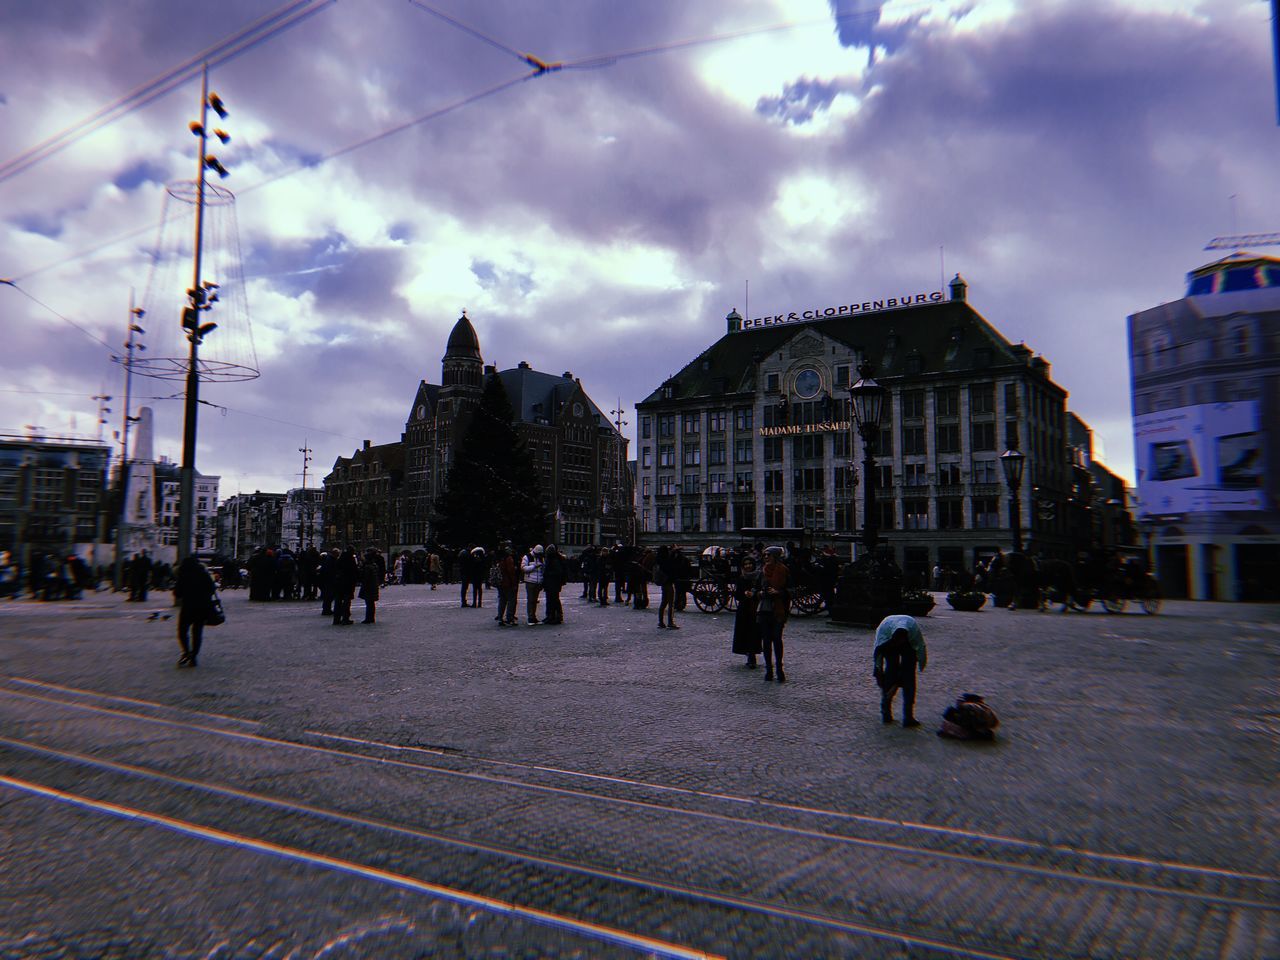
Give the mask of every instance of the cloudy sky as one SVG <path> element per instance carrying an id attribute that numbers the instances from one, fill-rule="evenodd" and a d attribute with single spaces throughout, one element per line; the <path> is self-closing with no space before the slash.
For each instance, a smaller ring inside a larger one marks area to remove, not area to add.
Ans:
<path id="1" fill-rule="evenodd" d="M 205 385 L 197 468 L 222 476 L 222 494 L 298 485 L 304 442 L 320 475 L 362 440 L 397 440 L 419 379 L 438 381 L 445 336 L 464 307 L 473 318 L 487 362 L 575 373 L 603 409 L 633 405 L 718 336 L 749 281 L 752 316 L 938 288 L 941 271 L 968 279 L 971 304 L 1005 334 L 1047 356 L 1074 409 L 1094 426 L 1111 468 L 1132 476 L 1125 324 L 1127 314 L 1180 296 L 1185 272 L 1212 258 L 1201 247 L 1216 234 L 1280 230 L 1280 182 L 1268 4 L 1259 0 L 639 0 L 428 0 L 472 33 L 406 0 L 303 0 L 294 13 L 312 15 L 213 69 L 211 84 L 228 106 L 229 145 L 216 147 L 236 202 L 210 210 L 206 276 L 232 287 L 214 313 L 206 357 L 250 364 L 250 326 L 259 379 Z M 97 433 L 96 393 L 113 394 L 108 437 L 122 414 L 120 351 L 131 293 L 145 310 L 147 357 L 181 356 L 177 314 L 189 277 L 190 205 L 169 197 L 165 184 L 193 176 L 198 78 L 75 137 L 57 153 L 25 153 L 271 13 L 284 1 L 13 0 L 0 8 L 0 274 L 18 287 L 0 286 L 0 432 Z M 158 454 L 181 457 L 182 405 L 178 399 L 145 399 L 156 411 Z M 138 397 L 173 397 L 181 383 L 136 378 Z M 514 51 L 581 66 L 537 75 Z"/>

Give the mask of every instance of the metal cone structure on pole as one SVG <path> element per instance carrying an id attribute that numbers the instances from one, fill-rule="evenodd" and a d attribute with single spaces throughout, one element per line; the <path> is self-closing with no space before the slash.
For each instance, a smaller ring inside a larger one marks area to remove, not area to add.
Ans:
<path id="1" fill-rule="evenodd" d="M 195 463 L 200 382 L 247 380 L 259 376 L 245 296 L 234 207 L 234 193 L 206 182 L 209 169 L 224 177 L 229 173 L 216 156 L 208 152 L 210 134 L 225 144 L 231 137 L 224 131 L 207 127 L 210 109 L 223 119 L 228 115 L 221 98 L 209 91 L 207 64 L 202 75 L 200 117 L 188 126 L 199 142 L 196 180 L 167 186 L 166 213 L 169 198 L 194 206 L 191 284 L 181 304 L 163 303 L 164 293 L 146 307 L 153 316 L 162 315 L 166 308 L 180 309 L 180 328 L 188 346 L 184 352 L 176 336 L 152 344 L 151 356 L 133 361 L 133 371 L 142 376 L 185 381 L 184 429 L 177 552 L 179 562 L 194 550 L 195 525 L 194 506 Z M 182 251 L 169 235 L 170 217 L 163 218 L 152 277 L 164 276 Z M 217 260 L 219 281 L 204 278 L 205 260 Z M 220 331 L 211 349 L 201 356 L 203 341 L 216 329 Z M 218 322 L 207 321 L 204 315 L 217 307 Z M 212 250 L 206 250 L 206 233 L 213 234 Z M 175 283 L 160 283 L 160 291 L 177 288 Z"/>

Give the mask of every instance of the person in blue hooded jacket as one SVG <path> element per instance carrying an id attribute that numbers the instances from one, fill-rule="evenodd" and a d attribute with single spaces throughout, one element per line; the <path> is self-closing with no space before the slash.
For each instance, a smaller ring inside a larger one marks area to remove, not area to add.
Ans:
<path id="1" fill-rule="evenodd" d="M 903 727 L 915 727 L 920 725 L 913 714 L 916 690 L 916 671 L 924 671 L 927 661 L 927 651 L 922 632 L 915 618 L 905 615 L 892 615 L 885 618 L 876 629 L 873 656 L 874 662 L 873 673 L 881 691 L 881 706 L 882 722 L 893 723 L 892 704 L 897 691 L 901 688 L 903 705 Z"/>

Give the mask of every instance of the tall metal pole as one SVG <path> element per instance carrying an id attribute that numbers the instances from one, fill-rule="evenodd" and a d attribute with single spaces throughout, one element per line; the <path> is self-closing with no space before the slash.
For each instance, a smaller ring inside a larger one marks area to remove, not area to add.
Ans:
<path id="1" fill-rule="evenodd" d="M 188 338 L 190 345 L 189 367 L 187 371 L 184 422 L 183 456 L 180 475 L 180 495 L 177 557 L 180 562 L 192 551 L 195 527 L 194 508 L 194 485 L 199 393 L 198 350 L 200 339 L 200 310 L 206 300 L 201 278 L 202 238 L 205 197 L 208 97 L 208 68 L 206 63 L 202 73 L 201 100 L 198 138 L 199 144 L 197 171 L 197 199 L 195 221 L 193 280 L 189 295 L 191 303 L 184 317 L 184 326 L 188 327 Z"/>
<path id="2" fill-rule="evenodd" d="M 120 509 L 117 521 L 113 582 L 116 590 L 124 590 L 123 575 L 125 536 L 127 529 L 129 473 L 129 432 L 133 419 L 131 415 L 131 391 L 132 369 L 135 349 L 134 334 L 140 330 L 136 321 L 144 312 L 135 306 L 134 291 L 131 287 L 125 347 L 125 387 L 121 437 L 120 496 Z"/>
<path id="3" fill-rule="evenodd" d="M 863 445 L 864 458 L 863 463 L 864 510 L 863 546 L 868 555 L 873 554 L 879 538 L 879 526 L 876 505 L 875 486 L 875 463 L 874 452 L 877 439 L 873 432 L 878 429 L 875 425 L 865 424 L 859 427 Z"/>
<path id="4" fill-rule="evenodd" d="M 1010 500 L 1009 509 L 1012 534 L 1013 551 L 1020 554 L 1023 550 L 1020 509 L 1020 492 L 1016 483 L 1010 481 L 1008 485 L 1010 493 Z"/>

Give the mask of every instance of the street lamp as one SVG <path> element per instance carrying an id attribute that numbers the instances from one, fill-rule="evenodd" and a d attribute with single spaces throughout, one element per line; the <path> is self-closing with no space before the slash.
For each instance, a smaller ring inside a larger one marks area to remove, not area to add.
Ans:
<path id="1" fill-rule="evenodd" d="M 1020 487 L 1022 480 L 1025 461 L 1025 456 L 1018 450 L 1016 442 L 1012 442 L 1007 450 L 999 458 L 1010 494 L 1010 522 L 1013 538 L 1013 552 L 1022 553 L 1020 505 Z"/>
<path id="2" fill-rule="evenodd" d="M 863 442 L 864 460 L 863 470 L 864 482 L 864 518 L 863 547 L 868 554 L 873 553 L 878 541 L 878 520 L 875 501 L 874 456 L 886 389 L 873 380 L 874 366 L 865 360 L 858 368 L 859 380 L 849 388 L 851 403 L 856 424 Z"/>

